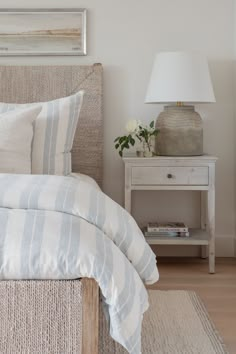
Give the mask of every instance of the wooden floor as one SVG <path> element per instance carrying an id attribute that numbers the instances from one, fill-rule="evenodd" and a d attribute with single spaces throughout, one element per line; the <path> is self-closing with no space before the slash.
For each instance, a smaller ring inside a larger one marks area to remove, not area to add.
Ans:
<path id="1" fill-rule="evenodd" d="M 216 266 L 216 272 L 214 275 L 208 274 L 208 264 L 206 260 L 199 259 L 169 258 L 158 258 L 158 265 L 160 276 L 160 281 L 154 285 L 149 287 L 152 289 L 167 290 L 173 290 L 178 289 L 195 291 L 203 301 L 209 313 L 211 318 L 223 339 L 230 354 L 236 354 L 236 259 L 222 258 L 217 259 Z"/>

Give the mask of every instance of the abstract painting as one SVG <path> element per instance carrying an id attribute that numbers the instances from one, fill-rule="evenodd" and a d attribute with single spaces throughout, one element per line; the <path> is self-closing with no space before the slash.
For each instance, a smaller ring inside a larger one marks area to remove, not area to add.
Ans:
<path id="1" fill-rule="evenodd" d="M 16 9 L 12 10 L 0 9 L 0 55 L 8 56 L 15 55 L 86 55 L 86 9 Z"/>

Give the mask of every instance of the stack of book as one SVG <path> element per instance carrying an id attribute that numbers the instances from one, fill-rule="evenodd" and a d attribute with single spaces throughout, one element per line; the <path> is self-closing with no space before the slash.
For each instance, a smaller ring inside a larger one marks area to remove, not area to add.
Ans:
<path id="1" fill-rule="evenodd" d="M 148 224 L 144 231 L 144 236 L 147 237 L 189 237 L 189 230 L 185 223 L 179 222 L 170 222 L 166 223 L 148 223 Z"/>

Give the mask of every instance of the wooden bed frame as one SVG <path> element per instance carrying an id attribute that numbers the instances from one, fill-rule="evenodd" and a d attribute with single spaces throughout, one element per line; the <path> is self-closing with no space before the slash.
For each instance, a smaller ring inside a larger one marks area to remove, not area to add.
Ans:
<path id="1" fill-rule="evenodd" d="M 81 280 L 83 284 L 83 313 L 82 318 L 83 316 L 82 327 L 82 354 L 98 354 L 99 326 L 99 288 L 96 282 L 92 279 L 85 278 Z"/>
<path id="2" fill-rule="evenodd" d="M 73 172 L 79 172 L 89 175 L 95 179 L 101 187 L 102 181 L 103 147 L 102 93 L 102 68 L 101 64 L 95 64 L 91 66 L 0 66 L 0 102 L 19 103 L 42 102 L 70 95 L 81 89 L 85 89 L 85 95 L 80 117 L 75 137 L 72 153 L 72 164 Z M 82 354 L 98 354 L 99 317 L 99 289 L 97 283 L 92 279 L 85 278 L 73 281 L 82 281 Z"/>

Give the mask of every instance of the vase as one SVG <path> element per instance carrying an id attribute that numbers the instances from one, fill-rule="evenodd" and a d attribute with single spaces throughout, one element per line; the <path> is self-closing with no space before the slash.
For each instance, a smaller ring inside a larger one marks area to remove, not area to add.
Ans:
<path id="1" fill-rule="evenodd" d="M 146 157 L 152 157 L 153 155 L 152 146 L 151 141 L 148 145 L 145 141 L 143 144 L 143 156 Z"/>

